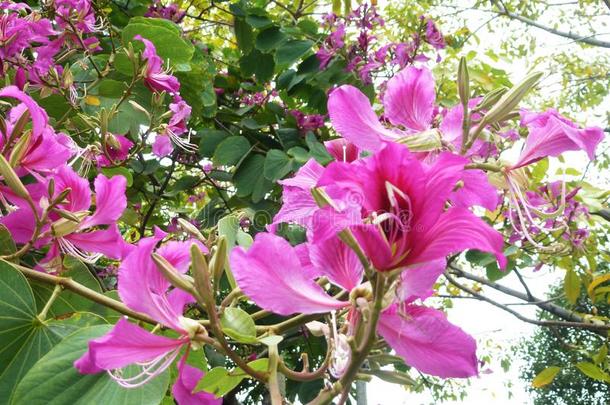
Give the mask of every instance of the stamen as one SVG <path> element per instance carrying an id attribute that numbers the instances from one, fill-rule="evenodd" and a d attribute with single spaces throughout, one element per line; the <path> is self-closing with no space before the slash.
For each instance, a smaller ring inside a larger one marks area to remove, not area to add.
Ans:
<path id="1" fill-rule="evenodd" d="M 66 254 L 73 256 L 87 263 L 92 264 L 96 263 L 103 255 L 100 253 L 88 253 L 77 247 L 70 241 L 66 239 L 62 238 L 57 239 L 61 251 Z"/>
<path id="2" fill-rule="evenodd" d="M 173 362 L 179 353 L 181 348 L 181 345 L 169 353 L 164 354 L 148 362 L 137 363 L 141 368 L 141 372 L 134 376 L 128 378 L 124 378 L 122 369 L 107 370 L 108 374 L 121 386 L 125 388 L 137 388 L 147 383 L 152 379 L 164 372 Z"/>

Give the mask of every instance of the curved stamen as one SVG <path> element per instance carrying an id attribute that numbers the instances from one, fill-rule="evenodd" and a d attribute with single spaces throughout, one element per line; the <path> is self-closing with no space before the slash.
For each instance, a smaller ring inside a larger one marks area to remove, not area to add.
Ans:
<path id="1" fill-rule="evenodd" d="M 73 256 L 87 263 L 92 264 L 96 263 L 103 255 L 100 253 L 88 253 L 84 251 L 76 246 L 70 241 L 64 238 L 58 238 L 57 241 L 60 247 L 60 250 L 66 254 Z"/>
<path id="2" fill-rule="evenodd" d="M 128 378 L 124 378 L 122 369 L 107 370 L 108 374 L 121 386 L 125 388 L 137 388 L 147 383 L 152 379 L 164 372 L 173 362 L 179 353 L 182 346 L 180 346 L 170 352 L 162 355 L 148 362 L 140 363 L 135 363 L 141 366 L 143 366 L 140 373 L 134 376 Z"/>

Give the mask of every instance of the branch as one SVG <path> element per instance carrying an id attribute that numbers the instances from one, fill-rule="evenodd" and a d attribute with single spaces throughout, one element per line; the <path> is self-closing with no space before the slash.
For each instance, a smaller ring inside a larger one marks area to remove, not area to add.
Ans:
<path id="1" fill-rule="evenodd" d="M 122 303 L 87 287 L 84 286 L 68 277 L 55 276 L 50 274 L 34 270 L 12 263 L 7 263 L 12 267 L 19 271 L 29 279 L 51 285 L 60 286 L 92 301 L 112 309 L 118 312 L 133 318 L 156 326 L 159 323 L 146 315 L 132 310 Z"/>
<path id="2" fill-rule="evenodd" d="M 516 13 L 510 11 L 500 2 L 496 0 L 491 0 L 499 9 L 499 14 L 503 15 L 512 19 L 543 30 L 552 34 L 556 35 L 593 46 L 606 48 L 610 48 L 610 42 L 602 41 L 591 37 L 583 36 L 570 32 L 561 31 L 541 24 L 534 20 Z M 604 0 L 606 4 L 610 3 L 610 0 Z"/>
<path id="3" fill-rule="evenodd" d="M 551 326 L 572 327 L 590 330 L 596 333 L 606 335 L 607 331 L 610 330 L 610 325 L 601 325 L 588 322 L 582 317 L 554 303 L 536 298 L 512 289 L 466 272 L 450 264 L 453 275 L 474 281 L 492 288 L 503 293 L 520 299 L 535 305 L 541 309 L 554 315 L 563 320 L 561 321 L 546 321 L 536 320 L 525 317 L 516 311 L 503 304 L 497 302 L 456 281 L 448 270 L 445 272 L 445 276 L 450 283 L 480 300 L 487 302 L 505 311 L 510 313 L 522 321 L 540 326 Z"/>

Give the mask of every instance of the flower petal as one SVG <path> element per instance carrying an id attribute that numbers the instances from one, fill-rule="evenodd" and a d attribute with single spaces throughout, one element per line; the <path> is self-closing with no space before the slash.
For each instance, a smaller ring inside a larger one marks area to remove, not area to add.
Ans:
<path id="1" fill-rule="evenodd" d="M 368 99 L 362 92 L 355 87 L 348 85 L 344 85 L 331 92 L 328 98 L 328 112 L 333 126 L 338 133 L 353 144 L 362 149 L 372 151 L 376 151 L 382 147 L 382 139 L 393 139 L 397 138 L 397 134 L 387 129 L 381 124 Z"/>
<path id="2" fill-rule="evenodd" d="M 20 90 L 15 86 L 8 86 L 0 90 L 0 97 L 14 98 L 26 105 L 29 111 L 32 122 L 32 135 L 35 137 L 42 135 L 44 129 L 48 123 L 48 117 L 46 113 L 31 97 Z"/>
<path id="3" fill-rule="evenodd" d="M 126 244 L 121 235 L 116 224 L 107 229 L 91 231 L 91 232 L 72 233 L 63 237 L 71 242 L 80 249 L 86 252 L 91 252 L 100 253 L 110 258 L 117 259 L 122 259 L 121 255 L 125 249 L 124 245 Z"/>
<path id="4" fill-rule="evenodd" d="M 108 225 L 115 223 L 120 217 L 127 206 L 126 189 L 127 179 L 120 175 L 109 178 L 103 175 L 98 175 L 94 182 L 96 201 L 96 208 L 95 213 L 88 218 L 83 224 L 83 226 Z"/>
<path id="5" fill-rule="evenodd" d="M 304 270 L 293 247 L 281 237 L 266 233 L 259 233 L 251 247 L 246 251 L 241 248 L 235 248 L 231 255 L 231 268 L 238 285 L 244 293 L 262 308 L 283 315 L 290 315 L 296 313 L 304 313 L 308 314 L 321 313 L 344 307 L 348 303 L 339 301 L 331 297 L 309 277 L 310 272 Z"/>
<path id="6" fill-rule="evenodd" d="M 395 125 L 402 125 L 410 130 L 419 132 L 429 129 L 434 115 L 435 105 L 435 83 L 431 72 L 426 67 L 418 68 L 410 66 L 404 69 L 387 82 L 387 89 L 383 97 L 384 111 L 384 115 Z"/>
<path id="7" fill-rule="evenodd" d="M 478 375 L 475 340 L 458 327 L 448 322 L 444 314 L 437 310 L 421 306 L 407 305 L 404 310 L 404 316 L 400 315 L 398 305 L 394 304 L 381 314 L 378 325 L 378 332 L 395 351 L 399 355 L 404 358 L 405 362 L 422 372 L 444 378 L 463 378 Z"/>
<path id="8" fill-rule="evenodd" d="M 506 264 L 506 258 L 503 254 L 503 238 L 501 234 L 468 210 L 460 207 L 454 207 L 442 214 L 434 225 L 413 236 L 412 250 L 407 259 L 408 264 L 423 263 L 443 258 L 450 254 L 459 252 L 468 249 L 476 249 L 494 254 L 503 269 Z M 418 232 L 417 227 L 413 231 Z"/>
<path id="9" fill-rule="evenodd" d="M 82 374 L 91 374 L 106 370 L 118 369 L 134 363 L 150 361 L 172 351 L 187 342 L 185 341 L 152 334 L 146 330 L 121 318 L 109 333 L 99 338 L 89 341 L 88 350 L 79 359 L 75 361 L 74 365 Z"/>
<path id="10" fill-rule="evenodd" d="M 222 398 L 216 398 L 213 394 L 203 391 L 201 391 L 194 393 L 193 392 L 198 382 L 204 377 L 204 372 L 185 363 L 184 356 L 180 361 L 178 368 L 179 370 L 178 377 L 172 388 L 172 394 L 178 405 L 221 405 L 223 401 Z"/>
<path id="11" fill-rule="evenodd" d="M 401 274 L 401 282 L 397 291 L 397 294 L 401 301 L 409 303 L 417 299 L 424 300 L 433 294 L 433 287 L 439 277 L 444 271 L 446 267 L 446 259 L 443 258 L 422 264 L 412 268 L 405 269 Z"/>
<path id="12" fill-rule="evenodd" d="M 354 251 L 345 244 L 342 240 L 337 237 L 332 237 L 320 243 L 314 243 L 309 245 L 309 254 L 313 266 L 320 270 L 320 274 L 327 276 L 330 281 L 348 291 L 350 291 L 361 282 L 363 274 L 363 267 Z"/>
<path id="13" fill-rule="evenodd" d="M 481 170 L 463 170 L 461 178 L 464 186 L 453 192 L 450 198 L 452 203 L 458 207 L 469 208 L 475 206 L 481 206 L 491 211 L 495 210 L 499 203 L 499 198 L 497 189 L 491 185 L 485 172 Z"/>

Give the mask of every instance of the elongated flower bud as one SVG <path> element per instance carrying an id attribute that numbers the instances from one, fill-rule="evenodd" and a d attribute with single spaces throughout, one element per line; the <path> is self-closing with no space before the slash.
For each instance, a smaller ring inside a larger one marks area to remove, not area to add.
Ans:
<path id="1" fill-rule="evenodd" d="M 508 90 L 506 87 L 502 87 L 495 89 L 485 95 L 481 101 L 472 111 L 483 111 L 488 109 L 495 105 L 500 99 Z"/>
<path id="2" fill-rule="evenodd" d="M 90 211 L 80 211 L 75 213 L 71 213 L 69 217 L 63 217 L 51 224 L 51 231 L 54 236 L 59 238 L 72 233 L 76 231 L 79 227 L 83 219 L 90 215 Z M 65 214 L 65 212 L 61 212 Z"/>
<path id="3" fill-rule="evenodd" d="M 218 240 L 215 253 L 214 253 L 210 262 L 210 266 L 211 274 L 213 274 L 214 285 L 218 285 L 221 277 L 224 270 L 225 265 L 227 256 L 227 242 L 225 237 L 221 236 Z"/>
<path id="4" fill-rule="evenodd" d="M 483 118 L 482 123 L 489 124 L 502 120 L 506 116 L 511 113 L 527 93 L 530 90 L 538 83 L 543 74 L 539 72 L 531 74 L 518 84 L 505 93 L 500 99 L 489 111 Z"/>
<path id="5" fill-rule="evenodd" d="M 458 92 L 462 106 L 466 109 L 468 105 L 470 97 L 469 74 L 466 59 L 465 57 L 461 57 L 459 64 L 458 71 L 458 77 L 457 82 L 458 88 Z"/>
<path id="6" fill-rule="evenodd" d="M 163 275 L 173 286 L 193 295 L 195 294 L 194 284 L 187 278 L 181 274 L 162 256 L 156 253 L 152 253 L 152 259 L 158 269 Z"/>
<path id="7" fill-rule="evenodd" d="M 432 129 L 415 134 L 406 136 L 399 139 L 395 142 L 405 145 L 410 151 L 415 152 L 425 152 L 440 149 L 442 146 L 441 139 L 441 135 L 437 128 Z"/>
<path id="8" fill-rule="evenodd" d="M 20 197 L 26 199 L 30 198 L 29 194 L 27 190 L 9 163 L 4 156 L 0 153 L 0 172 L 5 182 L 12 191 Z"/>
<path id="9" fill-rule="evenodd" d="M 200 241 L 205 243 L 205 238 L 201 233 L 193 224 L 182 218 L 178 218 L 177 222 L 183 230 Z"/>
<path id="10" fill-rule="evenodd" d="M 31 131 L 27 131 L 24 135 L 20 137 L 20 138 L 14 146 L 9 158 L 9 163 L 11 167 L 17 167 L 24 155 L 27 150 L 31 136 Z"/>

